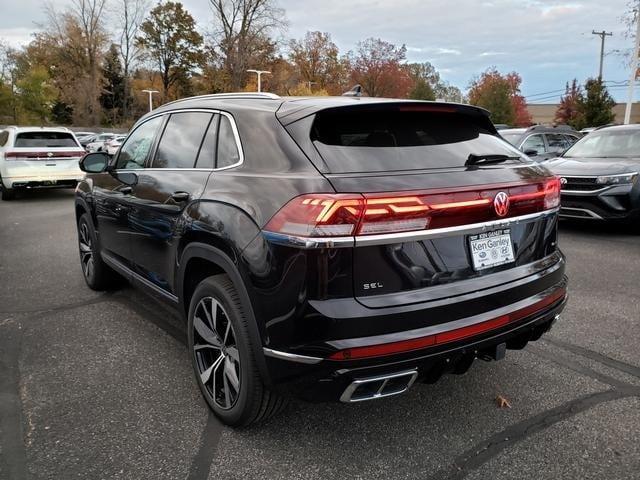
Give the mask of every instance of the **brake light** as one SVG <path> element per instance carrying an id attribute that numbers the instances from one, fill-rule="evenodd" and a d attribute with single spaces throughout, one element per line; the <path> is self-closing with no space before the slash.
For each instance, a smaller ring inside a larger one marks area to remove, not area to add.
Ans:
<path id="1" fill-rule="evenodd" d="M 441 190 L 421 192 L 404 192 L 377 194 L 308 194 L 297 197 L 288 202 L 265 226 L 265 231 L 305 237 L 360 236 L 442 228 L 477 223 L 542 211 L 557 207 L 560 200 L 560 182 L 556 176 L 543 182 L 514 185 L 495 185 L 468 188 L 463 190 Z M 509 199 L 506 213 L 497 214 L 494 201 L 499 192 L 504 192 Z"/>
<path id="2" fill-rule="evenodd" d="M 68 159 L 69 158 L 79 158 L 84 155 L 84 151 L 41 151 L 37 152 L 31 151 L 7 151 L 5 154 L 5 160 L 46 160 L 62 158 Z"/>

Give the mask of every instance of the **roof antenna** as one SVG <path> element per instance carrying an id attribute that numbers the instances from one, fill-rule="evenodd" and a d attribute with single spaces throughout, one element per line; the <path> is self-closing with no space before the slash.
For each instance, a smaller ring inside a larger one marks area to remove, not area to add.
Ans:
<path id="1" fill-rule="evenodd" d="M 361 97 L 362 95 L 362 88 L 360 84 L 357 84 L 348 91 L 342 94 L 342 96 L 355 97 Z"/>

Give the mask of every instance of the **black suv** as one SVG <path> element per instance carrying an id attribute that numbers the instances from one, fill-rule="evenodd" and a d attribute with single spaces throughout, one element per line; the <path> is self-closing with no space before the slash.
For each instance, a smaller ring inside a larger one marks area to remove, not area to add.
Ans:
<path id="1" fill-rule="evenodd" d="M 290 393 L 312 400 L 362 401 L 404 393 L 415 381 L 434 382 L 445 372 L 464 373 L 476 359 L 501 359 L 507 348 L 520 349 L 549 329 L 566 303 L 565 260 L 557 245 L 557 215 L 560 196 L 559 180 L 500 139 L 485 110 L 466 105 L 352 97 L 282 98 L 268 94 L 230 94 L 196 97 L 164 105 L 141 118 L 112 160 L 103 154 L 87 154 L 80 164 L 88 176 L 77 188 L 76 206 L 81 264 L 89 287 L 106 289 L 123 277 L 171 304 L 185 317 L 190 352 L 197 381 L 210 407 L 228 425 L 246 425 L 274 414 Z"/>
<path id="2" fill-rule="evenodd" d="M 538 162 L 560 155 L 574 144 L 582 137 L 581 133 L 566 125 L 552 126 L 537 125 L 527 128 L 517 128 L 503 129 L 499 130 L 499 134 L 507 141 Z"/>

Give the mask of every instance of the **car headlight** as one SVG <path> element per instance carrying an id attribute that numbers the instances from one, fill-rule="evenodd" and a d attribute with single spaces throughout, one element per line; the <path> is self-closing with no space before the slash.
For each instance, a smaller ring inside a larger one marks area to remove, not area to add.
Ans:
<path id="1" fill-rule="evenodd" d="M 635 183 L 639 175 L 638 171 L 633 173 L 616 175 L 604 176 L 598 176 L 596 179 L 596 183 L 606 185 L 631 184 Z"/>

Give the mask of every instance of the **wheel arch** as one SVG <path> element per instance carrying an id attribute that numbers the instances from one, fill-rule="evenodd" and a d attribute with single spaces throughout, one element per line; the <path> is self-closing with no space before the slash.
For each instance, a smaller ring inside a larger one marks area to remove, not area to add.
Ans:
<path id="1" fill-rule="evenodd" d="M 248 292 L 241 274 L 231 257 L 221 249 L 205 243 L 193 242 L 184 247 L 180 260 L 177 282 L 177 290 L 181 313 L 187 316 L 191 297 L 198 283 L 203 279 L 209 276 L 219 274 L 225 274 L 229 276 L 237 292 L 244 309 L 249 318 L 248 325 L 255 360 L 262 378 L 266 385 L 271 383 L 262 349 L 263 345 L 263 337 L 260 331 Z"/>

